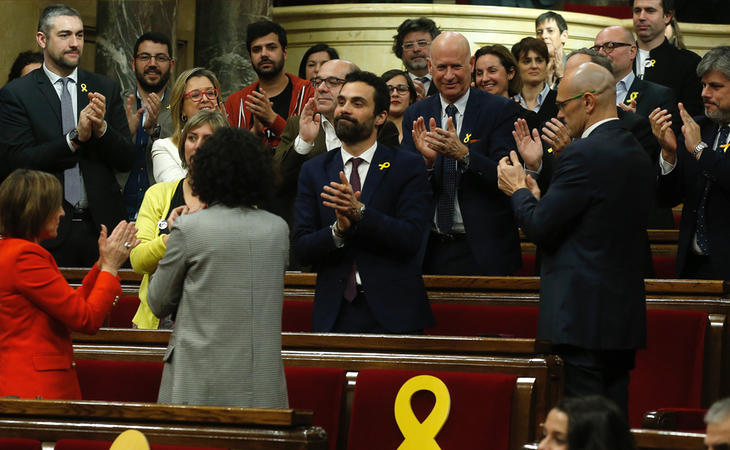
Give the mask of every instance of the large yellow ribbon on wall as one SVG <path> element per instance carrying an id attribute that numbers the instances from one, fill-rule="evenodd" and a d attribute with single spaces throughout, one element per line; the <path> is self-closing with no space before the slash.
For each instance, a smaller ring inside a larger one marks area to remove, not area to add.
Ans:
<path id="1" fill-rule="evenodd" d="M 396 422 L 405 439 L 398 448 L 398 450 L 440 450 L 435 438 L 447 419 L 450 411 L 450 395 L 447 387 L 440 379 L 430 375 L 418 375 L 406 381 L 400 389 L 396 397 L 394 408 Z M 428 416 L 423 422 L 419 422 L 411 408 L 411 397 L 417 392 L 422 390 L 431 391 L 435 397 L 435 404 Z"/>

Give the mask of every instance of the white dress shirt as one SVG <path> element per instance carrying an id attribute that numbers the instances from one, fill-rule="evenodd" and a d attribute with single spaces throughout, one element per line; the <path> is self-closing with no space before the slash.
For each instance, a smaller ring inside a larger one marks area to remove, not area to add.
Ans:
<path id="1" fill-rule="evenodd" d="M 325 134 L 325 142 L 327 151 L 340 147 L 341 147 L 341 142 L 337 136 L 335 130 L 334 125 L 325 118 L 324 115 L 320 115 L 321 119 L 321 126 Z M 315 146 L 314 142 L 310 144 L 304 141 L 298 134 L 294 142 L 294 150 L 301 155 L 306 155 L 310 153 Z"/>

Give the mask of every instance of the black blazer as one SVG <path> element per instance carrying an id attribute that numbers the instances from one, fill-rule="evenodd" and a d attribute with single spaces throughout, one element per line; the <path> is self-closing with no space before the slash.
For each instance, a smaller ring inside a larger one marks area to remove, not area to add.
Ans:
<path id="1" fill-rule="evenodd" d="M 470 166 L 458 177 L 458 199 L 471 252 L 483 275 L 512 275 L 521 265 L 521 252 L 517 228 L 508 199 L 497 187 L 497 165 L 500 159 L 516 148 L 511 132 L 518 115 L 519 105 L 512 100 L 487 93 L 473 86 L 470 90 L 459 138 L 469 147 Z M 413 104 L 405 111 L 403 122 L 403 140 L 400 148 L 420 155 L 413 142 L 412 135 L 412 123 L 422 115 L 427 123 L 431 117 L 435 118 L 437 126 L 441 127 L 441 95 L 434 95 Z M 431 181 L 434 189 L 433 208 L 437 203 L 441 188 L 443 157 L 438 154 L 431 172 Z"/>
<path id="2" fill-rule="evenodd" d="M 654 193 L 653 167 L 649 158 L 632 135 L 616 120 L 599 125 L 587 138 L 576 140 L 562 151 L 549 191 L 538 202 L 526 188 L 514 192 L 511 200 L 519 224 L 530 239 L 541 247 L 542 256 L 539 323 L 537 337 L 557 344 L 566 344 L 589 349 L 619 350 L 640 348 L 645 345 L 645 298 L 643 274 L 645 256 L 647 211 Z"/>
<path id="3" fill-rule="evenodd" d="M 660 46 L 650 50 L 649 67 L 645 67 L 643 79 L 669 88 L 673 91 L 676 100 L 683 103 L 686 109 L 693 115 L 702 114 L 703 106 L 701 95 L 701 85 L 696 73 L 696 69 L 701 59 L 698 55 L 688 50 L 683 50 L 673 47 L 666 38 Z M 636 67 L 640 58 L 636 57 L 634 71 L 637 72 Z"/>
<path id="4" fill-rule="evenodd" d="M 77 115 L 89 103 L 88 92 L 98 92 L 105 96 L 107 129 L 101 138 L 94 137 L 75 152 L 70 150 L 62 131 L 60 98 L 41 67 L 26 76 L 15 80 L 0 90 L 0 150 L 10 169 L 27 168 L 53 173 L 63 183 L 64 170 L 70 168 L 78 162 L 86 190 L 89 211 L 96 226 L 104 223 L 110 231 L 126 216 L 120 188 L 115 177 L 115 171 L 124 172 L 131 170 L 134 156 L 132 143 L 120 93 L 119 84 L 111 79 L 79 69 L 77 88 Z M 56 243 L 62 242 L 68 231 L 71 215 L 69 210 L 71 205 L 64 201 L 67 214 L 62 218 Z"/>
<path id="5" fill-rule="evenodd" d="M 703 151 L 699 160 L 695 159 L 686 149 L 683 136 L 679 135 L 677 139 L 677 164 L 673 171 L 666 175 L 660 175 L 658 181 L 658 201 L 663 205 L 669 207 L 684 203 L 680 225 L 676 273 L 679 278 L 695 277 L 685 269 L 696 230 L 697 210 L 708 179 L 712 180 L 712 185 L 708 195 L 706 206 L 706 215 L 710 253 L 710 259 L 715 279 L 730 280 L 730 154 L 725 151 L 713 151 L 712 147 L 719 131 L 718 124 L 703 115 L 694 118 L 701 127 L 701 140 L 711 147 Z"/>

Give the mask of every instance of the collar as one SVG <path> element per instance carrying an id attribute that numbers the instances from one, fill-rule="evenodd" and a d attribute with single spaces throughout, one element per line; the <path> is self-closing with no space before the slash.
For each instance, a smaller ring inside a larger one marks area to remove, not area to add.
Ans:
<path id="1" fill-rule="evenodd" d="M 636 78 L 634 73 L 632 72 L 634 71 L 629 71 L 629 73 L 617 83 L 616 84 L 617 88 L 618 88 L 619 83 L 623 82 L 624 84 L 625 90 L 628 91 L 631 86 Z"/>
<path id="2" fill-rule="evenodd" d="M 373 158 L 375 151 L 377 147 L 377 139 L 373 145 L 366 150 L 361 154 L 357 156 L 369 164 L 370 164 Z M 343 162 L 343 168 L 351 159 L 355 157 L 349 153 L 343 148 L 341 148 L 341 155 Z"/>
<path id="3" fill-rule="evenodd" d="M 550 91 L 550 86 L 546 81 L 543 88 L 537 97 L 537 106 L 533 111 L 538 112 L 541 108 L 543 103 Z M 526 102 L 522 96 L 521 93 L 517 93 L 514 98 L 518 101 L 523 108 L 527 109 Z"/>
<path id="4" fill-rule="evenodd" d="M 410 72 L 407 72 L 409 76 L 412 80 L 414 80 L 421 77 L 419 77 Z M 429 79 L 429 81 L 432 81 L 432 75 L 429 73 L 423 76 Z"/>
<path id="5" fill-rule="evenodd" d="M 604 119 L 595 123 L 585 130 L 581 136 L 581 138 L 585 138 L 589 136 L 596 128 L 605 123 L 610 121 L 617 120 L 618 120 L 617 116 L 612 118 Z"/>
<path id="6" fill-rule="evenodd" d="M 53 72 L 43 63 L 42 68 L 52 85 L 55 85 L 59 79 L 64 78 Z M 75 70 L 66 78 L 72 79 L 76 85 L 78 82 L 78 68 L 73 69 Z"/>
<path id="7" fill-rule="evenodd" d="M 452 104 L 458 109 L 458 113 L 464 116 L 466 107 L 470 93 L 470 89 L 468 89 L 464 95 Z M 441 117 L 444 117 L 446 114 L 445 108 L 450 104 L 439 92 L 439 96 L 441 105 Z M 445 124 L 442 124 L 442 127 L 445 127 Z M 456 123 L 454 125 L 456 128 Z"/>

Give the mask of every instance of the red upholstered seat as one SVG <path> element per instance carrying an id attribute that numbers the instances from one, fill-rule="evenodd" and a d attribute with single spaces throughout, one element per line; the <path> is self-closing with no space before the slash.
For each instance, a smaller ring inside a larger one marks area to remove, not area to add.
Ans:
<path id="1" fill-rule="evenodd" d="M 699 408 L 701 399 L 705 334 L 708 323 L 708 313 L 693 311 L 647 310 L 647 349 L 638 350 L 636 360 L 636 368 L 632 371 L 629 389 L 629 418 L 631 427 L 640 427 L 643 414 L 648 411 L 663 408 Z"/>
<path id="2" fill-rule="evenodd" d="M 118 301 L 117 304 L 112 307 L 109 314 L 109 327 L 116 328 L 132 328 L 132 320 L 139 306 L 140 301 L 137 296 L 121 296 Z"/>
<path id="3" fill-rule="evenodd" d="M 424 330 L 425 334 L 432 335 L 463 336 L 494 336 L 528 338 L 534 338 L 537 332 L 538 308 L 534 307 L 506 306 L 478 305 L 438 304 L 431 305 L 435 318 L 436 325 L 431 328 Z"/>
<path id="4" fill-rule="evenodd" d="M 84 440 L 68 439 L 66 440 L 59 440 L 55 445 L 54 450 L 108 450 L 113 442 L 90 440 Z M 149 446 L 151 450 L 223 450 L 219 448 L 182 446 L 153 444 Z"/>
<path id="5" fill-rule="evenodd" d="M 416 375 L 429 374 L 441 379 L 448 387 L 451 399 L 451 408 L 447 421 L 436 437 L 437 444 L 444 450 L 465 449 L 507 450 L 509 445 L 511 403 L 517 377 L 500 374 L 452 372 L 382 370 L 373 369 L 359 371 L 355 389 L 347 450 L 395 449 L 405 440 L 396 423 L 394 415 L 394 404 L 397 393 L 404 382 Z M 429 392 L 421 391 L 413 395 L 411 402 L 416 417 L 422 422 L 428 415 L 434 403 L 434 396 Z"/>
<path id="6" fill-rule="evenodd" d="M 666 279 L 671 279 L 675 278 L 676 270 L 676 256 L 653 256 L 652 258 L 655 275 L 654 276 L 655 278 Z"/>
<path id="7" fill-rule="evenodd" d="M 581 4 L 566 3 L 564 6 L 564 11 L 568 11 L 602 16 L 613 17 L 621 19 L 627 19 L 632 17 L 632 10 L 630 6 L 596 6 Z"/>
<path id="8" fill-rule="evenodd" d="M 36 440 L 30 439 L 4 438 L 0 438 L 0 450 L 41 450 L 41 442 Z"/>
<path id="9" fill-rule="evenodd" d="M 78 360 L 75 365 L 81 389 L 83 400 L 141 402 L 156 403 L 162 375 L 163 362 L 120 361 L 112 360 Z"/>
<path id="10" fill-rule="evenodd" d="M 326 432 L 328 437 L 330 450 L 337 449 L 338 434 L 340 426 L 341 413 L 343 409 L 343 393 L 345 386 L 346 371 L 344 369 L 312 367 L 298 367 L 290 366 L 285 368 L 290 408 L 297 409 L 312 410 L 314 413 L 313 424 L 322 427 Z"/>
<path id="11" fill-rule="evenodd" d="M 313 301 L 308 301 L 286 300 L 283 303 L 282 318 L 282 332 L 311 332 L 312 328 L 311 324 L 312 320 Z"/>
<path id="12" fill-rule="evenodd" d="M 518 276 L 532 276 L 536 275 L 535 271 L 535 267 L 536 255 L 533 253 L 522 253 L 522 267 L 513 275 Z"/>

